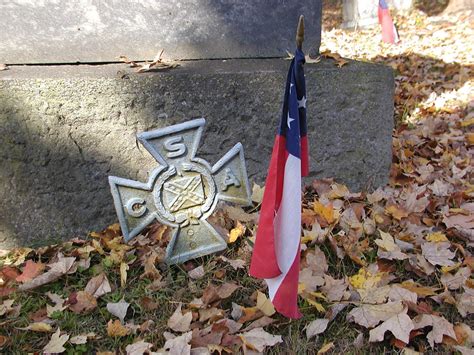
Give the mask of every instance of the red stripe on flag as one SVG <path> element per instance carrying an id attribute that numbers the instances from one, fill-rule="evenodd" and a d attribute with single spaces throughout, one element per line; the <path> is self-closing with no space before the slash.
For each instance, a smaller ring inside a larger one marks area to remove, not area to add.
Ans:
<path id="1" fill-rule="evenodd" d="M 302 317 L 297 305 L 299 274 L 300 254 L 300 250 L 298 250 L 292 265 L 282 282 L 277 291 L 272 301 L 273 305 L 274 305 L 276 310 L 283 315 L 289 318 L 298 319 Z"/>
<path id="2" fill-rule="evenodd" d="M 307 136 L 302 136 L 301 139 L 301 175 L 306 177 L 309 173 L 309 164 L 308 141 Z"/>
<path id="3" fill-rule="evenodd" d="M 285 148 L 286 140 L 283 136 L 277 135 L 275 141 L 267 177 L 266 182 L 255 243 L 250 266 L 249 274 L 258 278 L 274 278 L 282 273 L 278 265 L 275 248 L 275 238 L 274 221 L 275 215 L 280 206 L 282 195 L 285 164 L 288 154 Z"/>

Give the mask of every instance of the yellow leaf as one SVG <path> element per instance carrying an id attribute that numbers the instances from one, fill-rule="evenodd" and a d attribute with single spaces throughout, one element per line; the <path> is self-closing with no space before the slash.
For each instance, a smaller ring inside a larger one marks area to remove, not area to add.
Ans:
<path id="1" fill-rule="evenodd" d="M 435 233 L 431 233 L 425 237 L 426 240 L 430 242 L 443 242 L 448 241 L 448 240 L 445 234 L 441 232 L 433 232 Z"/>
<path id="2" fill-rule="evenodd" d="M 318 201 L 315 201 L 313 206 L 314 212 L 323 217 L 328 223 L 328 224 L 332 224 L 335 220 L 334 214 L 334 210 L 331 203 L 327 205 L 324 205 Z"/>
<path id="3" fill-rule="evenodd" d="M 37 332 L 52 332 L 52 328 L 50 324 L 42 322 L 36 322 L 31 324 L 25 329 L 31 330 Z"/>
<path id="4" fill-rule="evenodd" d="M 466 120 L 462 122 L 461 121 L 461 126 L 463 127 L 467 127 L 474 124 L 474 118 L 469 118 L 471 119 Z"/>
<path id="5" fill-rule="evenodd" d="M 400 286 L 410 291 L 415 292 L 418 296 L 422 296 L 425 297 L 435 295 L 437 289 L 420 285 L 412 281 L 405 281 L 400 284 Z"/>
<path id="6" fill-rule="evenodd" d="M 442 266 L 441 269 L 442 273 L 448 273 L 452 271 L 457 269 L 458 268 L 463 264 L 461 263 L 456 263 L 455 265 L 449 266 Z"/>
<path id="7" fill-rule="evenodd" d="M 275 313 L 275 309 L 273 305 L 270 300 L 266 297 L 266 295 L 259 291 L 257 291 L 257 308 L 262 311 L 263 314 L 264 312 L 264 315 L 269 316 L 273 315 Z"/>
<path id="8" fill-rule="evenodd" d="M 317 353 L 317 355 L 319 355 L 324 354 L 330 350 L 334 347 L 334 343 L 333 342 L 329 342 L 331 343 L 328 343 L 324 345 L 323 346 Z"/>
<path id="9" fill-rule="evenodd" d="M 111 337 L 122 337 L 128 335 L 129 331 L 126 327 L 122 325 L 118 319 L 114 320 L 116 321 L 109 320 L 108 324 L 107 325 L 107 334 Z"/>
<path id="10" fill-rule="evenodd" d="M 310 292 L 310 295 L 315 296 L 313 297 L 319 298 L 324 300 L 328 300 L 327 299 L 321 292 Z"/>
<path id="11" fill-rule="evenodd" d="M 237 222 L 237 226 L 230 231 L 229 236 L 229 243 L 233 243 L 240 237 L 245 233 L 245 226 L 241 223 L 238 220 Z"/>
<path id="12" fill-rule="evenodd" d="M 373 274 L 369 271 L 363 268 L 359 270 L 358 274 L 349 277 L 349 281 L 352 286 L 357 289 L 365 289 L 374 288 L 381 281 L 383 273 L 379 273 Z"/>
<path id="13" fill-rule="evenodd" d="M 92 239 L 92 245 L 95 249 L 100 255 L 104 255 L 105 253 L 101 245 L 100 246 L 100 242 L 94 239 Z"/>
<path id="14" fill-rule="evenodd" d="M 324 307 L 319 303 L 315 301 L 310 299 L 306 299 L 307 302 L 312 305 L 317 309 L 317 311 L 322 313 L 326 311 Z"/>
<path id="15" fill-rule="evenodd" d="M 299 283 L 298 286 L 298 294 L 302 294 L 305 291 L 306 287 L 304 283 Z"/>
<path id="16" fill-rule="evenodd" d="M 124 288 L 126 284 L 127 280 L 127 270 L 129 270 L 129 266 L 125 263 L 123 261 L 120 265 L 120 275 L 121 287 Z"/>

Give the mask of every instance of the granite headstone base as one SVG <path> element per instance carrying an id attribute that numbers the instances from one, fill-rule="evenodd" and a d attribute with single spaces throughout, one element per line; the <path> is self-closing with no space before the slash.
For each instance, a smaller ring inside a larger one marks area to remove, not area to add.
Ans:
<path id="1" fill-rule="evenodd" d="M 146 182 L 148 173 L 155 165 L 154 159 L 136 141 L 136 133 L 204 116 L 207 121 L 198 155 L 213 164 L 239 140 L 243 144 L 250 180 L 263 184 L 265 178 L 280 115 L 283 92 L 289 62 L 282 59 L 259 59 L 261 60 L 195 61 L 183 62 L 182 67 L 164 72 L 136 74 L 124 65 L 76 66 L 16 66 L 0 73 L 0 247 L 41 244 L 82 235 L 92 230 L 98 230 L 117 220 L 107 179 L 110 174 Z M 309 179 L 331 177 L 346 184 L 353 190 L 372 189 L 387 183 L 391 161 L 394 80 L 392 70 L 384 66 L 353 61 L 339 69 L 331 59 L 306 66 L 308 123 L 311 159 Z"/>

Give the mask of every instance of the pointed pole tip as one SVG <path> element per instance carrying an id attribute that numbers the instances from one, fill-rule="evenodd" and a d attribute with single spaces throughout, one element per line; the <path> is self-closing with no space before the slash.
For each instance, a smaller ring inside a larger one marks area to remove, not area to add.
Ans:
<path id="1" fill-rule="evenodd" d="M 296 38 L 296 42 L 297 48 L 301 50 L 304 39 L 304 16 L 302 15 L 300 15 L 297 28 Z"/>

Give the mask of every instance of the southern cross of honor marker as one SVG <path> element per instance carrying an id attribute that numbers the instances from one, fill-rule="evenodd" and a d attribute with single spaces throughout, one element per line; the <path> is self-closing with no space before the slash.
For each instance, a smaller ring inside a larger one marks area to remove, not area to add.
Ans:
<path id="1" fill-rule="evenodd" d="M 205 160 L 195 156 L 206 120 L 201 118 L 179 124 L 139 134 L 137 138 L 160 165 L 150 173 L 148 182 L 144 183 L 110 175 L 109 180 L 116 210 L 125 240 L 128 241 L 138 235 L 147 225 L 156 220 L 173 228 L 171 239 L 166 252 L 166 259 L 169 264 L 181 263 L 190 259 L 226 249 L 226 242 L 206 220 L 214 211 L 219 201 L 226 201 L 244 205 L 252 203 L 242 144 L 238 143 L 231 149 L 216 163 L 212 166 Z"/>

